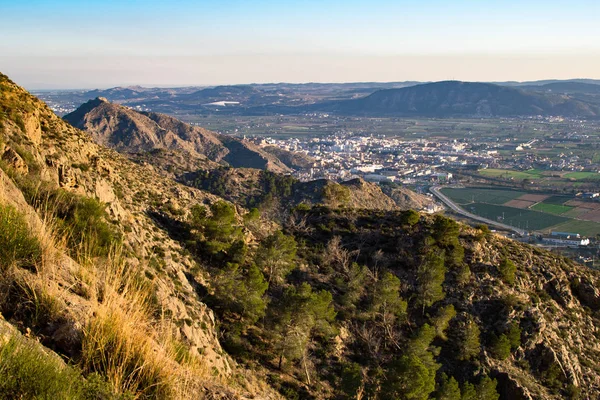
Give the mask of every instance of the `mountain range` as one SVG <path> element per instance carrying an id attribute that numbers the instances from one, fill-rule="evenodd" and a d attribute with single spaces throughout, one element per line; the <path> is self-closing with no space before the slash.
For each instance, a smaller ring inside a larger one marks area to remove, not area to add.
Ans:
<path id="1" fill-rule="evenodd" d="M 64 105 L 78 105 L 90 99 L 105 97 L 110 101 L 138 109 L 175 115 L 265 115 L 321 113 L 364 116 L 482 117 L 556 116 L 590 118 L 598 118 L 600 106 L 599 81 L 579 79 L 562 81 L 555 80 L 526 82 L 483 83 L 451 81 L 425 83 L 413 82 L 324 84 L 311 83 L 307 84 L 260 84 L 207 87 L 159 88 L 128 87 L 89 91 L 40 93 L 41 97 L 53 104 Z"/>

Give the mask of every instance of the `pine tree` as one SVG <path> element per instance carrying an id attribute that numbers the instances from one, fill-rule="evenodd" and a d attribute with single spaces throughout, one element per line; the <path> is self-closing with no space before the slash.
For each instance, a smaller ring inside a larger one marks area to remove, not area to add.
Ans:
<path id="1" fill-rule="evenodd" d="M 277 315 L 278 321 L 275 327 L 275 331 L 277 338 L 277 347 L 279 354 L 279 368 L 282 367 L 283 359 L 294 360 L 303 359 L 306 368 L 307 348 L 311 337 L 317 335 L 328 336 L 333 333 L 332 323 L 336 314 L 332 304 L 332 295 L 326 291 L 314 292 L 308 283 L 304 283 L 297 287 L 290 287 L 286 289 L 282 301 L 274 311 Z M 311 381 L 307 370 L 306 371 L 307 380 Z"/>
<path id="2" fill-rule="evenodd" d="M 515 275 L 517 268 L 515 264 L 511 260 L 504 258 L 498 267 L 498 270 L 503 281 L 508 284 L 512 285 L 515 281 Z"/>
<path id="3" fill-rule="evenodd" d="M 267 273 L 269 283 L 281 284 L 295 266 L 294 262 L 296 255 L 297 248 L 295 239 L 291 236 L 287 236 L 279 230 L 262 241 L 257 251 L 256 262 L 261 269 Z"/>
<path id="4" fill-rule="evenodd" d="M 510 356 L 511 352 L 511 343 L 508 337 L 504 333 L 498 337 L 494 336 L 492 339 L 493 343 L 491 348 L 491 352 L 494 357 L 500 360 L 504 360 Z"/>
<path id="5" fill-rule="evenodd" d="M 459 360 L 469 360 L 476 356 L 480 354 L 480 330 L 478 326 L 474 320 L 470 316 L 463 331 L 459 347 Z"/>
<path id="6" fill-rule="evenodd" d="M 436 400 L 461 400 L 461 393 L 458 382 L 452 377 L 448 377 L 445 373 L 441 373 L 441 381 L 437 393 Z"/>
<path id="7" fill-rule="evenodd" d="M 435 328 L 437 337 L 443 340 L 448 340 L 445 332 L 451 320 L 456 316 L 456 312 L 454 306 L 451 304 L 443 307 L 439 310 L 437 315 L 433 318 L 432 322 Z"/>
<path id="8" fill-rule="evenodd" d="M 497 381 L 488 377 L 489 376 L 484 376 L 479 383 L 476 388 L 477 396 L 477 400 L 499 400 L 499 395 L 496 390 L 497 385 Z"/>
<path id="9" fill-rule="evenodd" d="M 423 313 L 425 308 L 444 298 L 445 294 L 442 286 L 444 282 L 446 270 L 444 263 L 444 252 L 439 252 L 429 251 L 425 256 L 418 268 L 417 272 L 418 292 L 418 300 L 423 308 Z"/>

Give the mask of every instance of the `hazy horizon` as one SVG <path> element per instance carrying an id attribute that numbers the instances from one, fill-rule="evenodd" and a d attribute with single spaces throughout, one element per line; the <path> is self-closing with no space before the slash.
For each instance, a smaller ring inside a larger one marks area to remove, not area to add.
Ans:
<path id="1" fill-rule="evenodd" d="M 377 0 L 369 2 L 332 0 L 295 2 L 257 1 L 251 3 L 235 0 L 227 2 L 178 0 L 166 3 L 155 0 L 107 1 L 94 3 L 71 0 L 33 0 L 26 3 L 0 0 L 2 10 L 0 71 L 28 89 L 83 89 L 133 85 L 154 86 L 202 86 L 274 82 L 307 83 L 429 81 L 452 80 L 477 81 L 522 81 L 577 78 L 600 79 L 600 24 L 596 23 L 600 10 L 600 2 L 588 0 L 572 0 L 567 7 L 561 0 L 519 2 L 515 0 L 481 2 L 432 0 L 428 2 Z"/>

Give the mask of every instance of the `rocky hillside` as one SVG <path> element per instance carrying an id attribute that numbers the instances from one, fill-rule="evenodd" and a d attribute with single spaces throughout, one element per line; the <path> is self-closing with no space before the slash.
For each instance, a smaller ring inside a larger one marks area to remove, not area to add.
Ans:
<path id="1" fill-rule="evenodd" d="M 288 172 L 289 168 L 275 157 L 249 142 L 215 133 L 202 128 L 189 125 L 164 114 L 141 112 L 110 102 L 103 98 L 97 98 L 87 102 L 63 118 L 74 126 L 90 133 L 96 142 L 104 146 L 113 148 L 120 152 L 137 153 L 163 149 L 180 151 L 198 160 L 209 160 L 215 162 L 223 162 L 235 167 L 245 167 L 271 170 L 277 172 Z"/>
<path id="2" fill-rule="evenodd" d="M 284 215 L 292 208 L 302 204 L 306 206 L 321 205 L 336 207 L 362 208 L 387 210 L 396 209 L 405 210 L 409 209 L 424 210 L 433 200 L 403 187 L 395 186 L 384 193 L 381 187 L 376 184 L 367 182 L 360 178 L 347 181 L 340 184 L 323 179 L 307 182 L 301 182 L 290 176 L 285 176 L 255 169 L 233 168 L 220 168 L 209 171 L 201 171 L 183 175 L 181 181 L 193 187 L 199 188 L 222 197 L 232 202 L 251 208 L 257 207 L 263 212 L 272 215 Z"/>
<path id="3" fill-rule="evenodd" d="M 401 210 L 377 187 L 359 180 L 340 185 L 321 180 L 300 186 L 305 200 L 275 222 L 257 210 L 245 211 L 253 198 L 265 202 L 294 197 L 298 181 L 266 171 L 231 169 L 222 170 L 222 187 L 223 195 L 239 204 L 177 183 L 148 165 L 134 163 L 114 151 L 96 144 L 88 134 L 68 125 L 36 99 L 0 74 L 0 356 L 0 398 L 143 399 L 451 399 L 595 399 L 600 391 L 599 346 L 600 274 L 554 254 L 495 235 L 485 227 L 472 228 L 445 217 Z"/>
<path id="4" fill-rule="evenodd" d="M 459 116 L 503 116 L 554 115 L 592 117 L 600 115 L 600 108 L 597 103 L 592 103 L 562 95 L 543 94 L 525 91 L 515 88 L 486 83 L 477 83 L 454 81 L 445 81 L 418 85 L 405 88 L 380 90 L 370 95 L 360 99 L 336 102 L 329 105 L 330 110 L 346 114 L 359 115 L 434 116 L 438 117 Z"/>
<path id="5" fill-rule="evenodd" d="M 237 367 L 234 361 L 225 355 L 218 340 L 214 314 L 202 302 L 194 288 L 201 275 L 191 279 L 192 271 L 198 271 L 197 264 L 181 244 L 171 238 L 156 217 L 166 212 L 179 216 L 195 204 L 210 204 L 219 198 L 179 184 L 156 173 L 153 169 L 133 163 L 114 151 L 96 144 L 88 134 L 72 127 L 59 118 L 45 105 L 0 74 L 0 239 L 5 250 L 15 249 L 14 255 L 0 259 L 1 280 L 0 313 L 8 322 L 81 368 L 79 374 L 97 373 L 107 384 L 111 393 L 133 393 L 136 397 L 189 398 L 189 393 L 204 393 L 209 396 L 269 395 L 253 377 Z M 3 336 L 0 344 L 12 339 Z"/>

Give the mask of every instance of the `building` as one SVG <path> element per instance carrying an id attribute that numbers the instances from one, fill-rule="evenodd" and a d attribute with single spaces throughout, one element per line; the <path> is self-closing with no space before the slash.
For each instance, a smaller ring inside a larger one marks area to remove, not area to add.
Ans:
<path id="1" fill-rule="evenodd" d="M 550 245 L 570 247 L 578 248 L 576 247 L 586 246 L 590 244 L 590 240 L 588 238 L 572 237 L 566 237 L 568 238 L 557 236 L 559 237 L 553 236 L 546 237 L 542 237 L 542 242 Z"/>

